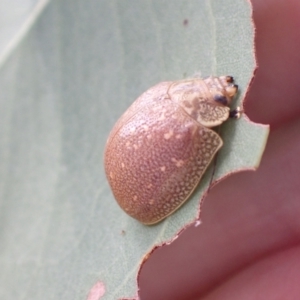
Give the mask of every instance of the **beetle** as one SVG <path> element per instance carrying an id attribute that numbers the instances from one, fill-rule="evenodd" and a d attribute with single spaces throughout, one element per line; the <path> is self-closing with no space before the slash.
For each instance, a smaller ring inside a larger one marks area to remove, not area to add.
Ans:
<path id="1" fill-rule="evenodd" d="M 107 140 L 104 157 L 105 172 L 115 198 L 122 209 L 132 217 L 145 224 L 149 225 L 159 222 L 174 212 L 188 199 L 199 183 L 203 175 L 216 153 L 223 145 L 222 139 L 212 128 L 221 124 L 230 117 L 240 117 L 239 109 L 231 112 L 229 107 L 238 90 L 232 76 L 211 76 L 204 79 L 196 78 L 170 82 L 162 82 L 144 92 L 127 110 L 120 118 L 113 128 Z"/>

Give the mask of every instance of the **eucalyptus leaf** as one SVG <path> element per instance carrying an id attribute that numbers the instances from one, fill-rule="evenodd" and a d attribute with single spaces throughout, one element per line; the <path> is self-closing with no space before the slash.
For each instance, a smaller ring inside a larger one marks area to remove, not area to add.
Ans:
<path id="1" fill-rule="evenodd" d="M 251 8 L 248 1 L 233 0 L 206 0 L 188 1 L 180 0 L 132 1 L 90 0 L 55 0 L 38 2 L 25 28 L 21 27 L 14 44 L 0 58 L 0 106 L 0 214 L 0 299 L 56 300 L 61 299 L 112 299 L 132 297 L 137 293 L 136 277 L 142 259 L 154 246 L 171 241 L 182 228 L 197 219 L 200 199 L 207 188 L 211 174 L 210 169 L 191 199 L 174 214 L 155 226 L 145 226 L 125 214 L 115 201 L 104 174 L 103 155 L 107 137 L 115 122 L 135 99 L 148 88 L 161 81 L 181 79 L 195 75 L 233 75 L 240 88 L 239 100 L 233 105 L 240 105 L 253 75 L 255 64 L 253 45 L 254 33 L 251 20 Z M 268 134 L 268 127 L 251 123 L 245 115 L 239 120 L 229 120 L 221 130 L 224 146 L 220 152 L 215 176 L 216 180 L 236 170 L 256 168 L 259 164 Z M 100 293 L 89 294 L 93 286 Z"/>

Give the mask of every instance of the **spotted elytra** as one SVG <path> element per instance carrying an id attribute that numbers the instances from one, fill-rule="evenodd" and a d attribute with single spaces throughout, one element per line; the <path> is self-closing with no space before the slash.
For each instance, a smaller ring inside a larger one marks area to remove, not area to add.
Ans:
<path id="1" fill-rule="evenodd" d="M 105 171 L 113 193 L 120 207 L 132 217 L 145 224 L 154 224 L 165 218 L 176 210 L 187 200 L 198 184 L 217 151 L 222 147 L 223 143 L 219 135 L 210 128 L 220 125 L 230 117 L 239 117 L 239 110 L 231 112 L 229 106 L 233 97 L 236 95 L 238 87 L 231 76 L 212 77 L 212 76 L 205 79 L 197 78 L 171 82 L 162 82 L 149 89 L 138 98 L 117 121 L 108 138 L 105 151 Z"/>

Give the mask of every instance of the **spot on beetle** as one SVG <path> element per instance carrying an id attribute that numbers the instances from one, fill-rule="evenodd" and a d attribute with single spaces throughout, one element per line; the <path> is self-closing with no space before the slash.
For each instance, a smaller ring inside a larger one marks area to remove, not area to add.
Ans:
<path id="1" fill-rule="evenodd" d="M 241 111 L 237 109 L 231 112 L 229 107 L 238 89 L 232 76 L 225 76 L 215 77 L 211 76 L 205 79 L 197 78 L 171 82 L 162 82 L 151 88 L 140 96 L 119 119 L 109 135 L 105 151 L 105 171 L 113 193 L 120 207 L 132 217 L 145 224 L 154 224 L 169 216 L 185 202 L 198 185 L 203 175 L 216 153 L 224 145 L 221 137 L 211 128 L 220 125 L 230 117 L 239 118 Z"/>
<path id="2" fill-rule="evenodd" d="M 167 140 L 171 138 L 172 137 L 174 133 L 172 129 L 170 129 L 169 132 L 168 132 L 164 134 L 164 138 Z"/>
<path id="3" fill-rule="evenodd" d="M 165 168 L 167 167 L 163 166 L 159 169 L 163 172 L 167 169 Z"/>

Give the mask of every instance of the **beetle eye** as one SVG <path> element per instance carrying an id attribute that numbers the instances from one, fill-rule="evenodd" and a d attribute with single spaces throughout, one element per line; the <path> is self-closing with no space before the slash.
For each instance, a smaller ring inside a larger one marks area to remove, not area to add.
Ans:
<path id="1" fill-rule="evenodd" d="M 234 82 L 234 78 L 231 76 L 226 76 L 226 81 L 229 83 L 233 83 Z"/>
<path id="2" fill-rule="evenodd" d="M 224 105 L 228 105 L 228 102 L 226 97 L 222 95 L 218 94 L 214 96 L 214 99 L 215 101 L 220 103 Z"/>
<path id="3" fill-rule="evenodd" d="M 232 97 L 237 93 L 238 89 L 238 85 L 234 84 L 231 84 L 227 86 L 226 89 L 227 95 L 230 97 Z"/>

